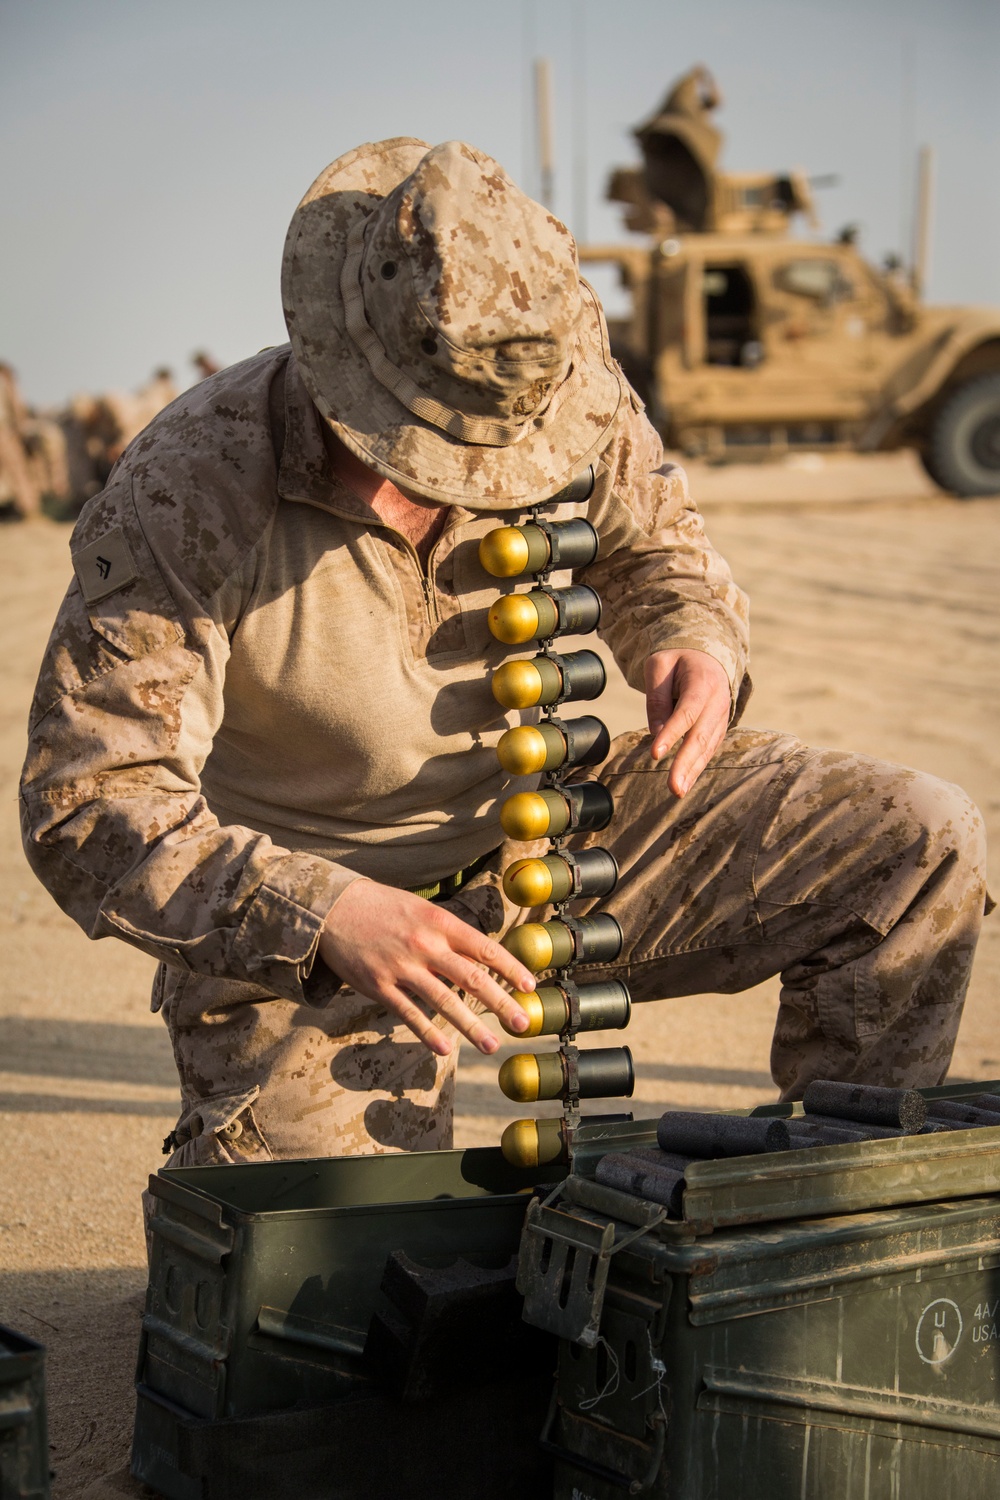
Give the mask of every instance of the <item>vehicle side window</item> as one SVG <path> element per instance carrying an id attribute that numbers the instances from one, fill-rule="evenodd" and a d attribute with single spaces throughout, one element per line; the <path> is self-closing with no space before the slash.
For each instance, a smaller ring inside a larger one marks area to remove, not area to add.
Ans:
<path id="1" fill-rule="evenodd" d="M 774 272 L 774 284 L 781 290 L 826 304 L 849 299 L 853 294 L 853 287 L 845 277 L 836 261 L 810 258 L 788 261 Z"/>

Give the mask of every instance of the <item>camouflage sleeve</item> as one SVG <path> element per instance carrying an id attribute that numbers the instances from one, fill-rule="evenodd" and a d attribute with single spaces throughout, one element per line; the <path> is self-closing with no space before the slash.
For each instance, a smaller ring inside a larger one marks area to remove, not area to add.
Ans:
<path id="1" fill-rule="evenodd" d="M 659 650 L 698 649 L 716 658 L 726 670 L 731 686 L 734 722 L 740 715 L 752 689 L 747 672 L 749 654 L 747 598 L 734 581 L 728 565 L 707 539 L 702 518 L 689 494 L 685 471 L 664 460 L 660 439 L 643 413 L 630 406 L 624 423 L 603 458 L 589 516 L 602 538 L 598 558 L 579 577 L 599 591 L 605 606 L 600 630 L 631 686 L 643 691 L 645 658 Z"/>
<path id="2" fill-rule="evenodd" d="M 220 826 L 200 792 L 199 776 L 222 713 L 222 687 L 229 645 L 224 609 L 233 604 L 249 560 L 244 546 L 240 566 L 209 596 L 198 597 L 196 570 L 151 548 L 135 502 L 132 480 L 123 472 L 85 510 L 71 542 L 76 575 L 60 610 L 42 665 L 29 722 L 29 745 L 21 783 L 22 827 L 27 860 L 62 908 L 94 939 L 115 934 L 160 960 L 198 973 L 252 982 L 288 999 L 303 1001 L 325 917 L 354 873 L 312 854 L 289 851 L 243 826 Z M 323 998 L 338 985 L 318 962 L 308 999 Z M 204 558 L 222 551 L 203 530 L 196 543 Z"/>

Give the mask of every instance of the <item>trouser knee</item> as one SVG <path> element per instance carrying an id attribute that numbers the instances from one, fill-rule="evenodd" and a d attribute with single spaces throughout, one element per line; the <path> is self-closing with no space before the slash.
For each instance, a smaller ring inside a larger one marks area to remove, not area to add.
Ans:
<path id="1" fill-rule="evenodd" d="M 843 856 L 834 894 L 838 902 L 863 917 L 884 934 L 900 922 L 913 922 L 934 913 L 934 922 L 944 922 L 941 934 L 971 921 L 977 929 L 983 913 L 985 889 L 985 827 L 978 808 L 961 788 L 928 774 L 889 768 L 893 775 L 872 776 L 853 814 L 838 829 L 838 844 L 854 843 L 855 854 Z"/>
<path id="2" fill-rule="evenodd" d="M 943 860 L 955 854 L 966 867 L 981 873 L 985 859 L 986 836 L 984 819 L 977 806 L 961 787 L 929 775 L 916 776 L 907 793 L 910 815 L 927 840 L 928 852 Z"/>

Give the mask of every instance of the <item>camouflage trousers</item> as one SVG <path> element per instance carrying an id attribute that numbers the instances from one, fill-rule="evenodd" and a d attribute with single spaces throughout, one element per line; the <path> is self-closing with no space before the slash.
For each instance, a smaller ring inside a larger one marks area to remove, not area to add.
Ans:
<path id="1" fill-rule="evenodd" d="M 622 977 L 640 1003 L 702 992 L 734 993 L 779 973 L 781 992 L 771 1055 L 772 1074 L 783 1098 L 795 1098 L 816 1077 L 913 1086 L 936 1085 L 948 1071 L 984 907 L 984 838 L 981 816 L 960 789 L 933 777 L 842 751 L 807 748 L 790 735 L 733 729 L 693 789 L 679 801 L 667 787 L 668 759 L 654 766 L 643 733 L 620 736 L 599 774 L 616 799 L 610 828 L 577 842 L 611 848 L 621 867 L 619 886 L 603 904 L 621 923 L 625 941 L 620 959 L 575 978 Z M 344 990 L 322 1010 L 296 1005 L 252 986 L 164 968 L 158 977 L 184 1098 L 171 1165 L 449 1147 L 451 1142 L 457 1052 L 437 1060 L 377 1003 Z M 538 914 L 513 909 L 502 895 L 499 872 L 526 847 L 509 845 L 448 906 L 492 934 Z M 734 1062 L 719 1035 L 719 1065 Z"/>

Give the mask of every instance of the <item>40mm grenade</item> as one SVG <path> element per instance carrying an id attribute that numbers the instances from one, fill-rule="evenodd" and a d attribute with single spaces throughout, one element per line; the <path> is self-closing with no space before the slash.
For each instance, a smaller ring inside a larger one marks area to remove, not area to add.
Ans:
<path id="1" fill-rule="evenodd" d="M 507 645 L 524 644 L 534 639 L 546 639 L 565 633 L 586 633 L 597 628 L 601 615 L 601 602 L 598 593 L 585 585 L 575 585 L 565 588 L 534 589 L 528 593 L 514 593 L 503 596 L 490 607 L 487 617 L 488 628 L 496 639 Z"/>
<path id="2" fill-rule="evenodd" d="M 523 1039 L 544 1035 L 558 1035 L 573 1021 L 575 1031 L 622 1029 L 628 1025 L 631 1013 L 631 999 L 628 989 L 621 981 L 610 980 L 577 987 L 566 981 L 553 985 L 541 986 L 530 992 L 513 991 L 513 997 L 529 1017 L 528 1030 L 519 1033 L 512 1031 L 506 1022 L 501 1023 L 509 1034 Z"/>
<path id="3" fill-rule="evenodd" d="M 508 836 L 519 841 L 529 841 L 546 837 L 556 837 L 567 831 L 600 831 L 610 822 L 614 809 L 612 796 L 601 783 L 594 781 L 534 792 L 516 793 L 505 800 L 500 811 L 500 824 Z"/>
<path id="4" fill-rule="evenodd" d="M 615 1048 L 597 1048 L 577 1053 L 574 1063 L 562 1052 L 517 1054 L 507 1059 L 499 1071 L 498 1080 L 502 1093 L 515 1102 L 528 1103 L 565 1098 L 571 1090 L 570 1069 L 575 1066 L 577 1072 L 576 1093 L 579 1098 L 631 1097 L 634 1087 L 634 1070 L 631 1050 L 627 1047 Z"/>
<path id="5" fill-rule="evenodd" d="M 505 1160 L 514 1167 L 533 1168 L 553 1162 L 568 1159 L 569 1139 L 564 1120 L 560 1119 L 522 1119 L 511 1122 L 505 1129 L 501 1138 L 501 1149 Z"/>
<path id="6" fill-rule="evenodd" d="M 501 767 L 520 777 L 559 768 L 600 764 L 610 752 L 610 733 L 602 721 L 591 714 L 566 722 L 555 718 L 543 720 L 538 725 L 521 725 L 506 731 L 497 744 L 496 751 Z"/>
<path id="7" fill-rule="evenodd" d="M 599 655 L 591 650 L 586 649 L 561 656 L 555 654 L 508 662 L 499 667 L 493 674 L 492 687 L 494 698 L 507 709 L 523 709 L 537 706 L 546 707 L 561 701 L 591 700 L 600 696 L 606 685 L 606 671 Z"/>
<path id="8" fill-rule="evenodd" d="M 598 536 L 593 526 L 585 519 L 574 519 L 566 522 L 534 523 L 499 528 L 488 533 L 479 544 L 479 559 L 486 572 L 497 578 L 514 578 L 550 569 L 573 569 L 587 566 L 597 556 Z"/>
<path id="9" fill-rule="evenodd" d="M 598 847 L 573 853 L 566 851 L 541 857 L 531 857 L 514 861 L 503 873 L 503 890 L 510 901 L 519 906 L 532 907 L 578 898 L 597 898 L 610 894 L 617 884 L 619 866 L 610 851 Z"/>
<path id="10" fill-rule="evenodd" d="M 556 919 L 543 923 L 526 923 L 511 930 L 502 940 L 502 945 L 534 974 L 552 968 L 560 969 L 576 963 L 611 963 L 619 956 L 623 942 L 622 931 L 616 919 L 609 913 L 598 913 L 588 917 Z"/>

